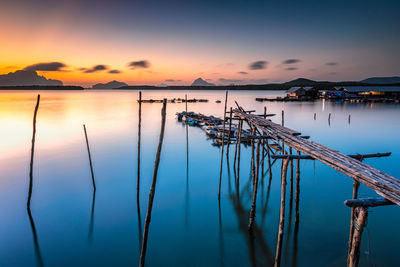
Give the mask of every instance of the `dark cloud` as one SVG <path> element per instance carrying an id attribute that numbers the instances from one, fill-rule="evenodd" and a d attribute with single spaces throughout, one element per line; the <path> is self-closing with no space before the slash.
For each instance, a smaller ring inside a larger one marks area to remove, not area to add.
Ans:
<path id="1" fill-rule="evenodd" d="M 284 64 L 293 64 L 301 62 L 301 60 L 299 59 L 289 59 L 285 60 L 281 63 Z"/>
<path id="2" fill-rule="evenodd" d="M 52 85 L 52 86 L 56 85 L 58 86 L 63 85 L 62 81 L 50 79 L 48 79 L 43 76 L 38 75 L 36 71 L 26 70 L 16 70 L 18 71 L 7 73 L 9 74 L 0 75 L 0 86 L 16 86 L 39 85 Z"/>
<path id="3" fill-rule="evenodd" d="M 287 67 L 289 68 L 285 68 L 285 70 L 289 71 L 293 71 L 299 69 L 295 67 Z"/>
<path id="4" fill-rule="evenodd" d="M 249 73 L 247 72 L 242 71 L 238 72 L 238 74 L 247 75 Z"/>
<path id="5" fill-rule="evenodd" d="M 325 65 L 330 66 L 335 66 L 339 64 L 336 62 L 328 62 L 326 63 L 325 64 Z"/>
<path id="6" fill-rule="evenodd" d="M 108 71 L 108 73 L 113 74 L 117 74 L 121 73 L 121 71 L 116 69 L 115 69 Z"/>
<path id="7" fill-rule="evenodd" d="M 182 80 L 168 79 L 166 79 L 165 82 L 181 82 Z"/>
<path id="8" fill-rule="evenodd" d="M 85 73 L 91 73 L 99 71 L 106 70 L 108 69 L 108 66 L 104 65 L 97 65 L 93 66 L 94 67 L 88 69 L 82 68 L 85 69 L 84 72 Z"/>
<path id="9" fill-rule="evenodd" d="M 39 63 L 28 66 L 24 68 L 24 70 L 29 71 L 64 71 L 61 69 L 67 66 L 63 63 L 59 62 L 48 62 L 46 63 Z"/>
<path id="10" fill-rule="evenodd" d="M 219 78 L 218 81 L 224 83 L 238 83 L 243 82 L 243 80 L 233 79 L 231 79 Z"/>
<path id="11" fill-rule="evenodd" d="M 254 70 L 266 69 L 267 67 L 268 62 L 266 61 L 254 61 L 256 62 L 252 62 L 249 66 L 249 69 Z"/>
<path id="12" fill-rule="evenodd" d="M 131 68 L 129 69 L 145 68 L 149 68 L 150 66 L 150 62 L 146 60 L 142 60 L 138 61 L 133 61 L 129 63 L 128 62 L 128 66 Z"/>

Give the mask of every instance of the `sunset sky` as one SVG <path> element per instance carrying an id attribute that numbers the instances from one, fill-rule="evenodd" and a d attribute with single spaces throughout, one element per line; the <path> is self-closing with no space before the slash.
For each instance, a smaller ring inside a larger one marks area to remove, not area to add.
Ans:
<path id="1" fill-rule="evenodd" d="M 234 84 L 280 82 L 302 77 L 320 80 L 359 80 L 373 76 L 394 76 L 400 74 L 400 1 L 278 1 L 175 1 L 81 1 L 77 0 L 53 1 L 48 0 L 38 1 L 0 0 L 0 75 L 26 68 L 36 70 L 47 78 L 62 80 L 64 84 L 90 86 L 95 83 L 116 80 L 132 84 L 176 84 L 185 85 L 200 77 L 216 84 Z M 51 62 L 59 63 L 51 65 L 32 65 Z"/>

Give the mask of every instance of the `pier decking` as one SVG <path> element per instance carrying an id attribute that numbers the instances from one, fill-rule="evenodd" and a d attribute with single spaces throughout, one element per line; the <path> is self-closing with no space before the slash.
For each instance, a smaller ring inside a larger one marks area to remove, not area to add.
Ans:
<path id="1" fill-rule="evenodd" d="M 376 193 L 398 205 L 400 205 L 400 181 L 397 179 L 374 168 L 351 157 L 343 154 L 338 151 L 332 149 L 315 142 L 307 140 L 298 136 L 300 133 L 288 128 L 272 122 L 272 121 L 253 115 L 249 114 L 238 109 L 234 109 L 235 115 L 245 120 L 251 125 L 255 127 L 261 131 L 263 135 L 267 135 L 277 140 L 281 140 L 285 144 L 322 162 L 340 172 L 367 186 L 376 191 Z"/>

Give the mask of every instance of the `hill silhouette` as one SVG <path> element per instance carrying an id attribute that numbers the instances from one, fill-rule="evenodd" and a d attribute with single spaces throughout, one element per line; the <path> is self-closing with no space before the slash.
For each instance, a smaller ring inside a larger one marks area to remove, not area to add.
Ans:
<path id="1" fill-rule="evenodd" d="M 38 75 L 36 71 L 28 70 L 17 70 L 17 71 L 6 74 L 0 75 L 0 86 L 26 86 L 35 85 L 58 86 L 62 86 L 63 82 L 59 80 L 48 79 L 43 76 Z"/>

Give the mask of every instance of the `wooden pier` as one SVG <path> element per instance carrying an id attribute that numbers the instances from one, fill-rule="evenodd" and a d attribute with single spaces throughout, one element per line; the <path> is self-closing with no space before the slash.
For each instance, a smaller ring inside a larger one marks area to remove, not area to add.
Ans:
<path id="1" fill-rule="evenodd" d="M 361 239 L 363 230 L 368 216 L 368 208 L 386 205 L 400 205 L 400 182 L 399 180 L 368 165 L 362 162 L 364 158 L 386 157 L 391 155 L 391 153 L 385 153 L 345 155 L 333 149 L 312 141 L 307 140 L 308 137 L 301 136 L 300 132 L 283 126 L 284 122 L 284 114 L 282 111 L 282 125 L 273 122 L 265 117 L 258 116 L 247 112 L 236 103 L 237 108 L 233 109 L 234 119 L 247 123 L 248 127 L 253 130 L 253 134 L 252 139 L 257 140 L 257 143 L 262 143 L 262 149 L 261 162 L 264 162 L 264 158 L 268 157 L 270 180 L 272 176 L 271 169 L 276 160 L 282 159 L 282 167 L 281 184 L 282 188 L 278 240 L 274 266 L 280 266 L 281 252 L 285 219 L 285 189 L 287 182 L 286 176 L 289 162 L 293 167 L 293 160 L 297 160 L 296 177 L 296 186 L 295 211 L 296 217 L 295 224 L 298 225 L 299 217 L 299 181 L 300 183 L 299 161 L 305 159 L 317 160 L 348 176 L 354 180 L 353 193 L 353 199 L 346 200 L 344 203 L 352 209 L 350 227 L 349 246 L 347 266 L 358 266 L 360 254 Z M 358 190 L 360 183 L 372 189 L 381 197 L 375 198 L 357 199 L 358 194 Z M 251 232 L 254 219 L 254 210 L 252 209 L 249 216 L 250 223 L 249 229 Z M 257 193 L 257 184 L 253 182 L 253 199 Z M 293 179 L 293 170 L 291 170 L 291 195 L 292 197 Z M 258 173 L 252 175 L 255 182 L 257 179 Z M 293 154 L 293 149 L 297 150 L 297 154 Z M 271 163 L 271 159 L 275 160 Z"/>

